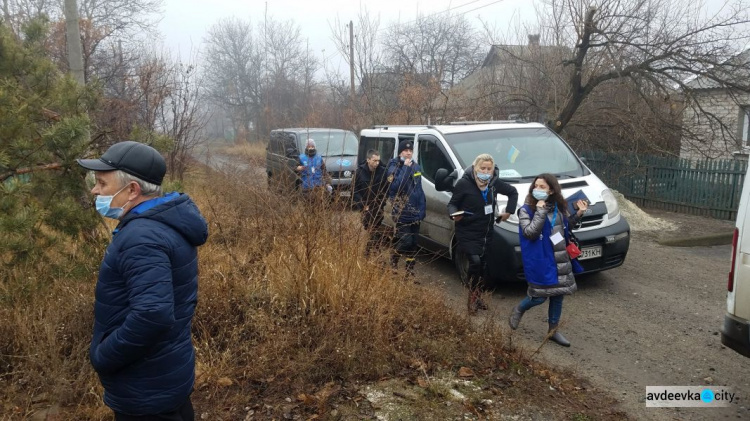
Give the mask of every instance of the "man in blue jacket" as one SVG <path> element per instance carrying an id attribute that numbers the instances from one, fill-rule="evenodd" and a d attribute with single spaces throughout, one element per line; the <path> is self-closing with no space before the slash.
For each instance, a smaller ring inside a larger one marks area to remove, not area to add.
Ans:
<path id="1" fill-rule="evenodd" d="M 398 269 L 399 256 L 404 255 L 407 276 L 414 278 L 415 259 L 417 251 L 417 237 L 419 233 L 420 223 L 426 216 L 426 199 L 421 183 L 421 169 L 417 163 L 412 161 L 413 149 L 413 144 L 411 140 L 404 140 L 399 143 L 398 156 L 390 161 L 387 168 L 387 180 L 390 184 L 387 197 L 393 201 L 392 218 L 396 226 L 395 241 L 396 239 L 395 249 L 391 259 L 391 263 L 394 269 Z"/>
<path id="2" fill-rule="evenodd" d="M 205 243 L 208 235 L 207 224 L 196 206 L 187 195 L 174 192 L 162 195 L 161 184 L 166 171 L 164 158 L 154 149 L 138 142 L 124 141 L 113 145 L 98 159 L 79 159 L 79 165 L 94 172 L 96 183 L 90 192 L 96 196 L 96 209 L 102 215 L 119 221 L 101 264 L 95 294 L 95 319 L 90 354 L 90 360 L 104 388 L 104 402 L 114 411 L 116 420 L 194 420 L 194 414 L 190 396 L 193 389 L 195 370 L 195 354 L 191 339 L 191 324 L 197 300 L 198 274 L 197 247 Z"/>

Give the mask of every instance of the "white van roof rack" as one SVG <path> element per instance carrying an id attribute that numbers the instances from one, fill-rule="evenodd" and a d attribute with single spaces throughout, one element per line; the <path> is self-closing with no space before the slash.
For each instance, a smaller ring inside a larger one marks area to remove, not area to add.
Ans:
<path id="1" fill-rule="evenodd" d="M 434 126 L 428 125 L 374 125 L 370 128 L 373 129 L 382 129 L 386 130 L 391 129 L 422 129 L 431 128 Z"/>
<path id="2" fill-rule="evenodd" d="M 458 121 L 448 123 L 451 125 L 462 125 L 485 124 L 508 124 L 527 123 L 526 121 L 521 119 L 515 120 L 500 120 L 478 121 Z"/>

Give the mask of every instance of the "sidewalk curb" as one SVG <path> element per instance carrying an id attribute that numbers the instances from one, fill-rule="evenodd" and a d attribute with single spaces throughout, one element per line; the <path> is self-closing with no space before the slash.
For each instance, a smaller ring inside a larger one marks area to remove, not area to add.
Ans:
<path id="1" fill-rule="evenodd" d="M 664 239 L 658 240 L 658 244 L 666 246 L 679 247 L 702 247 L 707 246 L 728 245 L 732 243 L 733 237 L 733 232 L 725 232 L 727 233 L 714 234 L 705 236 L 676 238 Z"/>

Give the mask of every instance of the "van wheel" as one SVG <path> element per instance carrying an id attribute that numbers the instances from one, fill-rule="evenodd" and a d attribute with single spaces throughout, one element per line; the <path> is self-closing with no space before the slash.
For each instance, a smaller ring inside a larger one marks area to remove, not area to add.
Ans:
<path id="1" fill-rule="evenodd" d="M 453 256 L 453 260 L 459 275 L 459 277 L 463 285 L 468 285 L 468 268 L 469 264 L 468 259 L 465 253 L 456 247 L 455 246 Z"/>

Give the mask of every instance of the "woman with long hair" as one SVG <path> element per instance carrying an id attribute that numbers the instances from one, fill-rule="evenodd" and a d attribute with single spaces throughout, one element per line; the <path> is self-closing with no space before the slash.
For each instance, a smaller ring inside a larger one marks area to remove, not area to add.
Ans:
<path id="1" fill-rule="evenodd" d="M 562 195 L 561 188 L 555 176 L 551 174 L 545 173 L 537 176 L 531 185 L 523 206 L 518 210 L 519 222 L 519 233 L 525 278 L 528 284 L 527 295 L 513 310 L 509 319 L 510 328 L 516 330 L 523 314 L 532 307 L 542 304 L 549 298 L 548 320 L 549 326 L 549 338 L 560 345 L 569 347 L 570 343 L 557 329 L 562 311 L 563 297 L 574 293 L 577 289 L 570 257 L 566 248 L 566 227 L 578 222 L 588 207 L 587 203 L 582 200 L 576 201 L 577 213 L 569 215 L 567 202 Z"/>

